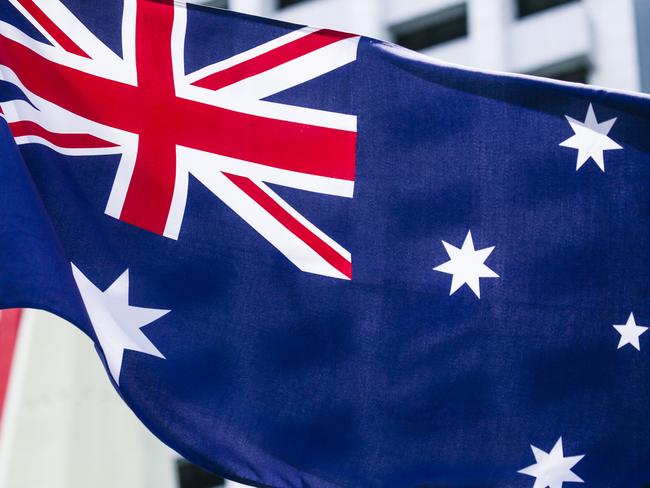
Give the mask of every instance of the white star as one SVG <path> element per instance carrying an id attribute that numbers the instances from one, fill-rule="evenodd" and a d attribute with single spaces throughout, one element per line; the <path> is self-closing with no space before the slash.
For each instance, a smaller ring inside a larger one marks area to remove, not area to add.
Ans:
<path id="1" fill-rule="evenodd" d="M 72 264 L 73 275 L 94 329 L 103 350 L 110 372 L 118 385 L 120 375 L 124 350 L 130 350 L 144 353 L 165 359 L 164 355 L 156 348 L 140 329 L 167 314 L 169 310 L 150 309 L 132 306 L 128 304 L 129 284 L 129 278 L 128 269 L 108 288 L 103 292 L 96 287 L 76 266 Z"/>
<path id="2" fill-rule="evenodd" d="M 537 463 L 517 472 L 536 478 L 533 488 L 562 488 L 564 482 L 572 482 L 581 483 L 585 482 L 570 470 L 584 457 L 584 455 L 564 457 L 563 452 L 562 438 L 560 437 L 549 454 L 532 445 L 530 445 Z"/>
<path id="3" fill-rule="evenodd" d="M 467 284 L 480 300 L 480 283 L 479 278 L 498 278 L 499 276 L 484 263 L 495 248 L 495 246 L 479 250 L 475 250 L 472 238 L 471 232 L 469 230 L 461 249 L 442 241 L 450 260 L 445 263 L 432 269 L 437 271 L 453 275 L 451 284 L 450 295 L 453 295 L 463 284 Z"/>
<path id="4" fill-rule="evenodd" d="M 640 336 L 648 330 L 648 327 L 640 326 L 636 324 L 633 313 L 630 314 L 625 325 L 612 325 L 618 331 L 621 336 L 618 346 L 618 350 L 628 344 L 632 345 L 635 348 L 640 352 Z"/>
<path id="5" fill-rule="evenodd" d="M 558 145 L 569 148 L 578 149 L 577 164 L 576 171 L 580 169 L 591 157 L 604 173 L 605 170 L 604 151 L 622 149 L 622 147 L 610 138 L 608 135 L 617 119 L 615 118 L 599 123 L 596 118 L 592 104 L 590 104 L 588 110 L 585 121 L 583 122 L 578 121 L 566 115 L 565 116 L 574 132 L 576 134 Z"/>

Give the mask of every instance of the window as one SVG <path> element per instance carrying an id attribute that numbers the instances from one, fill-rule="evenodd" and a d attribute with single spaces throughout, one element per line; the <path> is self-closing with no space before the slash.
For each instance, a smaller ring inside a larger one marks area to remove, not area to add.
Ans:
<path id="1" fill-rule="evenodd" d="M 307 1 L 305 0 L 278 0 L 278 8 L 280 9 L 291 6 L 295 4 L 301 3 Z"/>
<path id="2" fill-rule="evenodd" d="M 584 84 L 588 83 L 588 78 L 590 70 L 588 66 L 584 65 L 565 71 L 556 73 L 555 75 L 551 75 L 551 79 L 552 78 L 559 80 L 580 83 Z"/>
<path id="3" fill-rule="evenodd" d="M 225 486 L 225 480 L 215 475 L 209 473 L 183 459 L 177 460 L 177 465 L 179 484 L 179 488 L 216 488 Z"/>
<path id="4" fill-rule="evenodd" d="M 589 61 L 586 57 L 578 57 L 580 58 L 573 59 L 547 67 L 531 73 L 535 75 L 554 79 L 564 81 L 580 83 L 588 83 L 591 70 L 591 65 Z"/>
<path id="5" fill-rule="evenodd" d="M 202 0 L 199 5 L 202 5 L 212 7 L 228 9 L 228 0 Z"/>
<path id="6" fill-rule="evenodd" d="M 421 50 L 456 39 L 467 36 L 468 31 L 467 16 L 467 8 L 466 4 L 462 4 L 395 26 L 391 29 L 396 43 L 413 50 Z"/>
<path id="7" fill-rule="evenodd" d="M 552 8 L 566 4 L 573 3 L 577 0 L 517 0 L 517 13 L 519 18 L 528 16 Z"/>

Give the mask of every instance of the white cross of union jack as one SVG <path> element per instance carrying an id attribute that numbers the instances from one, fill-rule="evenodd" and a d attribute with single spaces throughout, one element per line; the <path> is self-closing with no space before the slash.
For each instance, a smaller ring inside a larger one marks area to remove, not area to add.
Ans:
<path id="1" fill-rule="evenodd" d="M 356 116 L 265 101 L 267 97 L 321 76 L 356 60 L 359 37 L 330 30 L 303 28 L 189 74 L 185 72 L 184 54 L 187 11 L 183 2 L 168 0 L 124 0 L 121 58 L 104 44 L 59 0 L 7 0 L 51 42 L 37 41 L 7 22 L 0 22 L 0 78 L 19 87 L 30 101 L 14 100 L 0 104 L 0 109 L 18 144 L 38 143 L 66 155 L 121 154 L 120 162 L 105 211 L 109 216 L 172 239 L 178 239 L 184 217 L 190 173 L 304 272 L 351 280 L 351 254 L 292 208 L 265 184 L 270 183 L 297 189 L 352 198 L 354 186 L 356 153 Z"/>

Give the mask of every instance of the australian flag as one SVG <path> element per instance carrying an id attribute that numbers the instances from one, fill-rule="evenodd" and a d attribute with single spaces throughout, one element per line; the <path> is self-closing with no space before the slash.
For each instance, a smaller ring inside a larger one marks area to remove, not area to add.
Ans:
<path id="1" fill-rule="evenodd" d="M 388 43 L 341 32 L 287 24 L 168 0 L 1 0 L 0 13 L 0 308 L 29 307 L 47 310 L 68 319 L 90 337 L 119 395 L 153 433 L 189 460 L 226 477 L 263 487 L 432 487 L 641 488 L 650 484 L 650 121 L 650 97 L 521 76 L 474 71 L 440 63 Z"/>

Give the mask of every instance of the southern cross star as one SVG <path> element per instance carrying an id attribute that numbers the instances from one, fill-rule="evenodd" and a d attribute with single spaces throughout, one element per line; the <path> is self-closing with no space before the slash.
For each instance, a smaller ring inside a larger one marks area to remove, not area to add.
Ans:
<path id="1" fill-rule="evenodd" d="M 580 169 L 591 157 L 603 172 L 605 172 L 604 151 L 623 149 L 620 145 L 611 139 L 608 135 L 617 119 L 613 118 L 599 123 L 596 118 L 592 104 L 590 104 L 588 110 L 585 121 L 583 122 L 578 121 L 566 115 L 565 116 L 575 134 L 558 145 L 578 150 L 576 171 Z"/>
<path id="2" fill-rule="evenodd" d="M 460 249 L 444 241 L 442 241 L 450 260 L 432 269 L 452 275 L 450 295 L 453 295 L 462 285 L 467 284 L 480 300 L 480 283 L 479 278 L 497 278 L 500 276 L 484 264 L 489 256 L 495 248 L 494 246 L 488 248 L 477 250 L 474 247 L 471 231 L 468 231 L 465 241 Z"/>
<path id="3" fill-rule="evenodd" d="M 625 325 L 613 325 L 613 326 L 621 336 L 618 346 L 618 350 L 627 345 L 631 345 L 639 351 L 640 351 L 640 336 L 648 330 L 648 327 L 637 325 L 633 313 L 630 314 Z"/>
<path id="4" fill-rule="evenodd" d="M 104 353 L 109 370 L 115 381 L 119 386 L 119 381 L 124 351 L 129 350 L 140 352 L 165 359 L 164 355 L 159 351 L 140 329 L 167 314 L 169 310 L 152 309 L 133 306 L 129 304 L 129 274 L 127 270 L 111 285 L 103 292 L 94 285 L 76 266 L 72 264 L 73 275 L 79 290 L 94 330 Z"/>
<path id="5" fill-rule="evenodd" d="M 583 455 L 564 457 L 563 450 L 562 438 L 560 437 L 551 451 L 547 453 L 532 445 L 531 446 L 536 462 L 536 463 L 517 472 L 536 478 L 533 488 L 562 488 L 564 482 L 584 483 L 582 479 L 572 472 L 572 468 L 585 456 Z"/>

